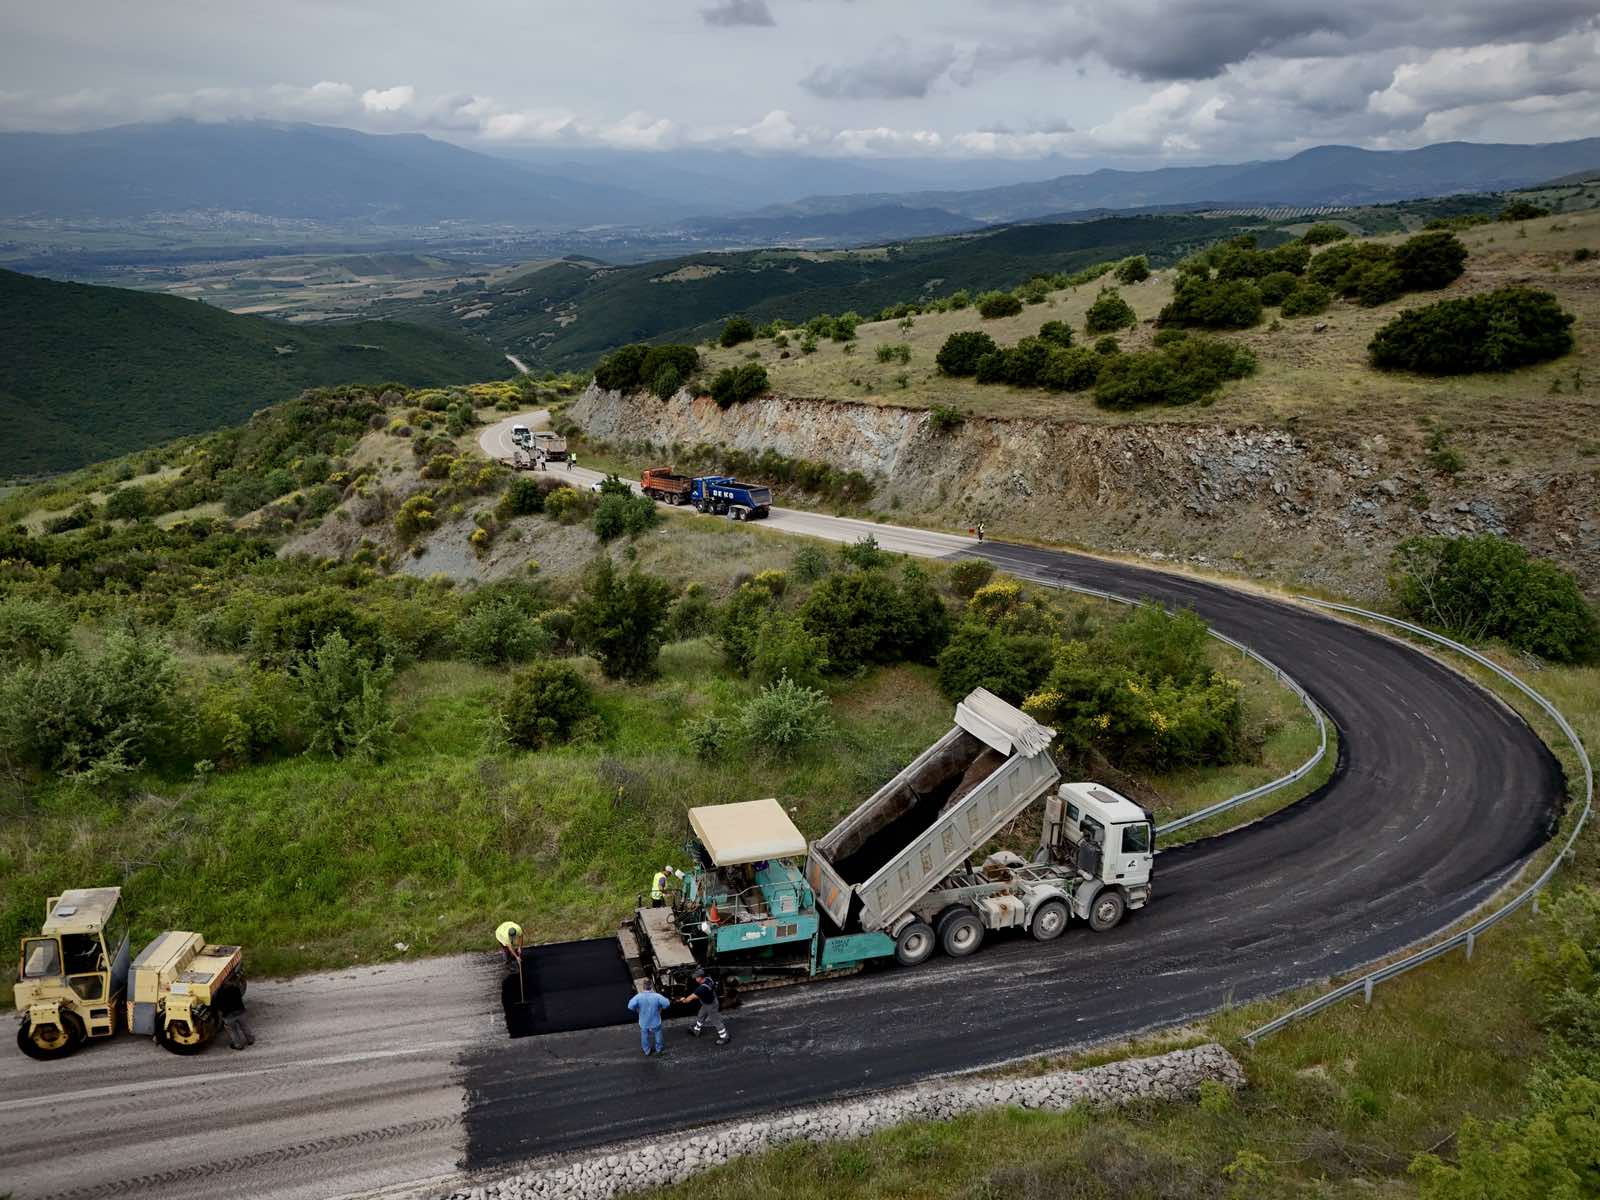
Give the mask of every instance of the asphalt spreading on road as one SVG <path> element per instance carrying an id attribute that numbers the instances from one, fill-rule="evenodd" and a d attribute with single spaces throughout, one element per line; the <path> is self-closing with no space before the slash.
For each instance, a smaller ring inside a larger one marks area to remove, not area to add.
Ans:
<path id="1" fill-rule="evenodd" d="M 618 942 L 613 938 L 601 938 L 528 947 L 523 954 L 520 984 L 516 971 L 507 974 L 502 984 L 502 996 L 508 1036 L 516 1038 L 605 1027 L 627 1023 L 635 1018 L 626 1007 L 635 990 Z"/>

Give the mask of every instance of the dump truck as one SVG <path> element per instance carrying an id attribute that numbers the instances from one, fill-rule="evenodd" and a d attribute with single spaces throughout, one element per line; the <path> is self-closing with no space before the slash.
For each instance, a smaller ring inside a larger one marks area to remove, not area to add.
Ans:
<path id="1" fill-rule="evenodd" d="M 21 1017 L 17 1038 L 20 1050 L 34 1059 L 51 1060 L 71 1054 L 87 1040 L 112 1036 L 121 1024 L 133 1032 L 152 1038 L 176 1054 L 202 1052 L 221 1028 L 221 1017 L 213 1008 L 214 995 L 230 981 L 245 989 L 241 947 L 209 945 L 197 932 L 170 931 L 160 934 L 130 963 L 130 940 L 120 906 L 120 887 L 73 889 L 47 900 L 45 921 L 38 935 L 22 938 L 14 1000 Z"/>
<path id="2" fill-rule="evenodd" d="M 772 498 L 770 489 L 765 486 L 740 482 L 730 476 L 693 477 L 688 498 L 700 512 L 728 516 L 735 520 L 754 520 L 769 516 Z"/>
<path id="3" fill-rule="evenodd" d="M 655 500 L 675 505 L 690 504 L 693 480 L 689 477 L 674 473 L 671 467 L 647 469 L 640 479 L 640 487 L 643 494 Z"/>
<path id="4" fill-rule="evenodd" d="M 533 432 L 533 450 L 547 462 L 556 462 L 565 461 L 569 455 L 566 439 L 558 433 L 542 430 Z"/>
<path id="5" fill-rule="evenodd" d="M 1154 827 L 1150 813 L 1101 783 L 1059 783 L 1060 773 L 1048 750 L 1055 732 L 980 687 L 957 704 L 952 728 L 828 833 L 809 846 L 780 804 L 773 799 L 695 808 L 689 812 L 693 866 L 670 905 L 639 907 L 619 931 L 618 942 L 635 984 L 679 995 L 695 970 L 706 969 L 733 990 L 857 972 L 871 961 L 893 958 L 904 966 L 918 965 L 939 949 L 956 958 L 974 953 L 990 931 L 1016 930 L 1043 942 L 1058 938 L 1074 916 L 1102 933 L 1148 902 L 1152 894 Z M 1044 800 L 1040 841 L 1031 861 L 1004 849 L 973 861 L 996 836 L 1040 799 Z"/>

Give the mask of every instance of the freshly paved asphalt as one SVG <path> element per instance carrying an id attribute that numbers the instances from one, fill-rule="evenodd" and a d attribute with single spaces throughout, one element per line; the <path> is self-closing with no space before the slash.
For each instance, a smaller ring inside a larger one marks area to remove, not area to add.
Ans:
<path id="1" fill-rule="evenodd" d="M 1053 944 L 995 937 L 974 958 L 759 994 L 729 1014 L 731 1045 L 696 1042 L 672 1021 L 668 1056 L 644 1060 L 631 1030 L 615 1028 L 506 1039 L 496 967 L 488 954 L 355 969 L 250 988 L 259 1044 L 241 1055 L 217 1046 L 198 1059 L 180 1059 L 127 1034 L 50 1065 L 0 1049 L 0 1189 L 24 1198 L 159 1195 L 168 1200 L 223 1194 L 288 1199 L 386 1193 L 478 1168 L 861 1091 L 1161 1026 L 1361 965 L 1438 930 L 1491 894 L 1548 834 L 1562 791 L 1558 764 L 1525 724 L 1486 693 L 1418 652 L 1366 631 L 1253 593 L 1087 557 L 779 509 L 769 527 L 841 541 L 872 533 L 885 548 L 931 557 L 979 553 L 1016 574 L 1186 605 L 1291 671 L 1339 726 L 1342 758 L 1335 778 L 1316 794 L 1248 828 L 1161 856 L 1155 902 L 1106 936 L 1075 927 Z M 505 454 L 511 422 L 539 423 L 524 413 L 483 432 L 485 451 Z M 581 467 L 570 473 L 582 485 L 600 477 Z"/>

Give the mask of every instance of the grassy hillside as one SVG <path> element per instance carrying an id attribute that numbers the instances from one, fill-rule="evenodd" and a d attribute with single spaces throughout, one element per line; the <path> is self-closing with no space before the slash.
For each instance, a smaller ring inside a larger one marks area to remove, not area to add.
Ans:
<path id="1" fill-rule="evenodd" d="M 392 322 L 367 322 L 310 328 L 225 313 L 193 301 L 126 290 L 62 283 L 0 270 L 0 343 L 8 348 L 0 360 L 0 419 L 8 445 L 0 475 L 24 476 L 65 470 L 182 435 L 237 423 L 257 409 L 311 386 L 390 379 L 411 386 L 504 376 L 512 370 L 500 354 L 457 333 Z"/>
<path id="2" fill-rule="evenodd" d="M 1444 291 L 1416 293 L 1370 309 L 1340 301 L 1319 317 L 1278 320 L 1272 308 L 1254 330 L 1218 335 L 1250 346 L 1261 364 L 1254 376 L 1227 384 L 1212 404 L 1113 411 L 1096 407 L 1092 392 L 1056 393 L 944 376 L 937 369 L 934 356 L 949 334 L 981 328 L 1004 347 L 1036 333 L 1045 320 L 1069 322 L 1079 343 L 1093 342 L 1084 335 L 1084 313 L 1099 293 L 1100 281 L 1060 292 L 1014 317 L 984 321 L 973 309 L 920 315 L 908 331 L 896 320 L 862 324 L 855 344 L 820 341 L 814 354 L 799 354 L 794 334 L 787 349 L 766 338 L 730 349 L 705 349 L 706 376 L 758 354 L 776 392 L 787 395 L 916 407 L 946 405 L 976 416 L 1029 417 L 1072 422 L 1254 424 L 1422 440 L 1434 426 L 1445 426 L 1454 440 L 1503 466 L 1536 464 L 1553 470 L 1600 461 L 1600 256 L 1575 263 L 1573 251 L 1586 247 L 1600 252 L 1600 212 L 1590 211 L 1511 224 L 1495 223 L 1471 228 L 1459 235 L 1470 251 L 1465 274 Z M 1560 360 L 1510 373 L 1437 379 L 1373 369 L 1364 350 L 1375 331 L 1405 309 L 1514 283 L 1547 289 L 1576 317 L 1577 350 Z M 1173 271 L 1163 269 L 1144 282 L 1119 289 L 1141 322 L 1118 336 L 1123 349 L 1147 349 L 1156 331 L 1152 320 L 1171 297 Z M 909 363 L 877 361 L 879 345 L 909 344 Z"/>
<path id="3" fill-rule="evenodd" d="M 837 251 L 779 250 L 701 254 L 619 268 L 565 261 L 492 286 L 378 309 L 394 316 L 476 334 L 545 368 L 588 368 L 597 356 L 624 343 L 646 340 L 700 341 L 732 314 L 741 312 L 759 322 L 775 318 L 800 321 L 819 312 L 875 312 L 887 305 L 956 291 L 1015 286 L 1036 273 L 1071 272 L 1092 263 L 1144 251 L 1168 262 L 1259 221 L 1176 217 L 1123 217 L 1069 224 L 1012 227 L 982 234 L 927 239 L 879 247 Z"/>

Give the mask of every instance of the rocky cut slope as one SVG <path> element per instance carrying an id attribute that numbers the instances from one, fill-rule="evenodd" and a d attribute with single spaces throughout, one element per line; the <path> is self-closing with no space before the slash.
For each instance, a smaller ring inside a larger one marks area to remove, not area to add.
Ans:
<path id="1" fill-rule="evenodd" d="M 724 410 L 683 390 L 666 401 L 591 388 L 569 413 L 591 439 L 634 453 L 666 457 L 703 443 L 815 460 L 865 473 L 879 485 L 868 507 L 962 528 L 984 522 L 991 534 L 1075 544 L 1101 551 L 1220 564 L 1250 574 L 1372 598 L 1382 590 L 1389 550 L 1410 535 L 1491 532 L 1510 536 L 1576 572 L 1586 591 L 1600 589 L 1600 469 L 1539 473 L 1511 467 L 1471 475 L 1442 475 L 1395 452 L 1384 432 L 1305 436 L 1260 426 L 1072 423 L 972 417 L 942 432 L 921 409 L 767 396 Z"/>

